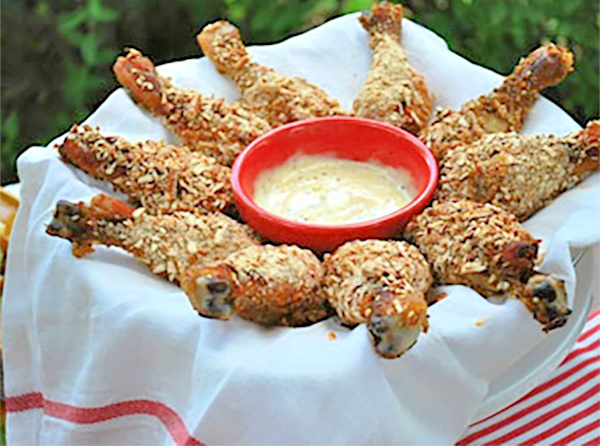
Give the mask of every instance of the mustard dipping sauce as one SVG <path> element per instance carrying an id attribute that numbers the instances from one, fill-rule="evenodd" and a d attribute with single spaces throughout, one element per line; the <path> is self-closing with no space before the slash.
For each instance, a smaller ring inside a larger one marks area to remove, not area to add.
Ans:
<path id="1" fill-rule="evenodd" d="M 308 223 L 330 225 L 361 222 L 390 214 L 407 204 L 415 197 L 410 174 L 406 171 L 379 164 L 375 162 L 360 162 L 322 155 L 296 155 L 283 164 L 261 174 L 255 181 L 253 198 L 256 204 L 270 213 L 295 221 Z"/>

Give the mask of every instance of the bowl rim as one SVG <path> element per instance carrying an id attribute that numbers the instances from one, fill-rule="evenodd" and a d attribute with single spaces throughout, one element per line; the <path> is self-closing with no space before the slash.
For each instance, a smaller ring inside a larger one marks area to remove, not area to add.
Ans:
<path id="1" fill-rule="evenodd" d="M 331 116 L 310 118 L 282 125 L 265 133 L 251 142 L 246 147 L 237 157 L 232 167 L 231 178 L 234 194 L 242 200 L 256 214 L 260 214 L 262 218 L 291 229 L 299 227 L 321 231 L 352 230 L 363 229 L 403 217 L 413 212 L 415 208 L 424 207 L 433 196 L 439 180 L 439 168 L 437 160 L 433 154 L 419 138 L 407 131 L 387 123 L 366 118 L 349 116 Z M 332 224 L 310 223 L 297 221 L 274 214 L 259 206 L 250 195 L 246 193 L 241 184 L 240 177 L 245 160 L 251 155 L 262 142 L 276 134 L 288 131 L 297 127 L 302 127 L 324 122 L 349 122 L 401 134 L 410 142 L 411 150 L 417 150 L 424 160 L 429 172 L 425 188 L 404 206 L 390 213 L 371 219 L 348 223 Z"/>

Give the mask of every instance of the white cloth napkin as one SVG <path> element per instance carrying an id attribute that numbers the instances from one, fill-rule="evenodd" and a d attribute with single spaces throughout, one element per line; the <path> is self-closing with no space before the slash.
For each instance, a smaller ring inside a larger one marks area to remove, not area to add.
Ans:
<path id="1" fill-rule="evenodd" d="M 449 297 L 430 308 L 430 329 L 407 354 L 396 360 L 384 360 L 375 354 L 363 325 L 351 331 L 327 321 L 305 328 L 263 328 L 243 320 L 215 321 L 198 317 L 182 290 L 156 277 L 126 252 L 102 247 L 82 260 L 72 256 L 70 243 L 44 234 L 57 200 L 89 200 L 94 194 L 111 188 L 60 162 L 53 148 L 32 147 L 18 160 L 22 202 L 10 246 L 4 309 L 6 395 L 12 403 L 22 394 L 34 395 L 36 407 L 8 413 L 8 444 L 173 444 L 190 436 L 208 444 L 450 444 L 457 440 L 485 398 L 489 384 L 548 336 L 563 336 L 569 325 L 546 336 L 521 303 L 511 300 L 497 306 L 464 286 L 444 287 Z M 286 74 L 303 76 L 339 98 L 348 108 L 366 77 L 371 57 L 366 33 L 351 14 L 279 44 L 250 48 L 257 60 Z M 576 280 L 568 246 L 588 246 L 600 240 L 598 228 L 600 175 L 596 175 L 562 196 L 525 224 L 535 235 L 543 238 L 548 255 L 542 269 L 564 278 L 572 301 Z M 405 19 L 402 39 L 411 64 L 423 73 L 439 105 L 456 108 L 469 99 L 492 90 L 503 78 L 452 53 L 437 35 Z M 108 134 L 119 134 L 130 140 L 172 138 L 159 122 L 136 107 L 123 90 L 116 90 L 87 121 Z M 159 72 L 172 76 L 176 84 L 234 99 L 239 95 L 233 84 L 219 75 L 208 60 L 196 58 L 160 66 Z M 537 101 L 522 132 L 564 134 L 580 128 L 567 114 L 545 99 Z M 519 55 L 506 55 L 517 62 Z"/>

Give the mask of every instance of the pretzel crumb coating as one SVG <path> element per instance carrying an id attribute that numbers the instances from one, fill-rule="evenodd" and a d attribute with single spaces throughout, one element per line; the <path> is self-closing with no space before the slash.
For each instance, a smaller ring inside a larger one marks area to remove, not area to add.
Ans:
<path id="1" fill-rule="evenodd" d="M 326 301 L 319 292 L 321 282 L 323 275 L 323 268 L 320 261 L 311 251 L 294 246 L 278 246 L 266 245 L 252 247 L 235 252 L 224 260 L 204 267 L 192 267 L 185 272 L 181 286 L 190 299 L 191 303 L 201 316 L 228 321 L 233 314 L 265 326 L 306 326 L 329 317 L 331 313 Z"/>
<path id="2" fill-rule="evenodd" d="M 207 214 L 201 215 L 188 212 L 177 212 L 166 215 L 149 215 L 143 207 L 135 209 L 118 199 L 101 194 L 92 198 L 90 204 L 59 201 L 52 220 L 45 231 L 50 235 L 61 237 L 72 242 L 74 256 L 81 257 L 93 251 L 93 245 L 117 246 L 125 250 L 149 267 L 152 273 L 165 278 L 172 282 L 179 283 L 181 274 L 190 267 L 223 260 L 235 251 L 259 244 L 249 228 L 220 213 Z"/>
<path id="3" fill-rule="evenodd" d="M 169 79 L 159 75 L 151 61 L 136 49 L 130 49 L 126 55 L 118 57 L 113 69 L 118 82 L 125 88 L 136 103 L 154 115 L 162 119 L 164 125 L 176 135 L 187 146 L 191 149 L 212 157 L 221 164 L 230 166 L 244 147 L 259 136 L 271 129 L 270 125 L 263 119 L 255 115 L 252 111 L 238 103 L 228 105 L 223 98 L 208 97 L 195 90 L 180 88 L 173 85 Z"/>
<path id="4" fill-rule="evenodd" d="M 238 28 L 226 21 L 218 21 L 206 26 L 197 37 L 197 41 L 204 54 L 211 60 L 220 73 L 232 79 L 243 93 L 239 102 L 267 121 L 271 126 L 276 127 L 283 124 L 313 117 L 322 117 L 347 114 L 336 99 L 328 95 L 325 91 L 309 82 L 304 78 L 283 76 L 271 68 L 253 61 L 242 40 Z"/>
<path id="5" fill-rule="evenodd" d="M 592 121 L 582 130 L 563 137 L 549 136 L 527 136 L 514 133 L 499 133 L 486 136 L 470 145 L 461 146 L 449 152 L 441 162 L 440 177 L 436 198 L 441 201 L 453 201 L 461 199 L 467 199 L 494 204 L 515 215 L 522 221 L 528 218 L 564 191 L 570 189 L 600 168 L 599 158 L 600 142 L 600 121 Z"/>
<path id="6" fill-rule="evenodd" d="M 324 260 L 325 273 L 323 284 L 323 293 L 343 323 L 352 325 L 366 323 L 374 346 L 378 354 L 385 358 L 396 358 L 400 356 L 414 345 L 421 331 L 427 331 L 427 304 L 425 296 L 434 281 L 428 264 L 418 249 L 403 241 L 366 240 L 347 242 Z"/>
<path id="7" fill-rule="evenodd" d="M 433 106 L 433 98 L 428 90 L 423 77 L 408 63 L 406 54 L 400 42 L 403 11 L 402 5 L 395 5 L 389 2 L 383 2 L 373 5 L 371 11 L 363 14 L 359 19 L 361 24 L 370 35 L 369 45 L 373 51 L 372 62 L 366 81 L 352 105 L 357 116 L 385 122 L 416 134 L 427 125 Z"/>
<path id="8" fill-rule="evenodd" d="M 425 256 L 432 267 L 434 276 L 439 284 L 454 284 L 469 286 L 486 297 L 501 295 L 511 295 L 521 300 L 543 326 L 545 331 L 564 325 L 570 312 L 563 282 L 554 276 L 538 273 L 534 269 L 538 261 L 539 240 L 533 238 L 521 225 L 516 217 L 494 205 L 465 200 L 450 202 L 437 202 L 409 222 L 405 229 L 405 237 L 416 245 Z"/>
<path id="9" fill-rule="evenodd" d="M 573 54 L 567 49 L 550 43 L 540 47 L 521 60 L 510 75 L 506 77 L 501 86 L 488 95 L 483 95 L 464 104 L 459 111 L 444 109 L 438 110 L 432 123 L 421 132 L 421 138 L 438 159 L 442 159 L 447 152 L 463 144 L 469 144 L 490 133 L 507 132 L 517 132 L 522 126 L 524 119 L 534 104 L 541 91 L 545 88 L 559 84 L 573 69 Z"/>
<path id="10" fill-rule="evenodd" d="M 118 136 L 103 136 L 98 129 L 87 125 L 79 126 L 75 124 L 65 140 L 58 148 L 63 160 L 79 168 L 94 178 L 110 182 L 118 190 L 128 195 L 133 202 L 139 204 L 151 213 L 166 213 L 175 211 L 208 212 L 221 211 L 233 206 L 233 197 L 230 179 L 230 169 L 217 163 L 214 159 L 183 146 L 179 147 L 160 142 L 150 141 L 131 143 Z"/>

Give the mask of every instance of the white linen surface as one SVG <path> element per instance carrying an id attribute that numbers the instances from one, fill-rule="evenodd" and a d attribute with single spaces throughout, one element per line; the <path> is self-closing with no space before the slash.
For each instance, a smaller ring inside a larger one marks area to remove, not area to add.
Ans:
<path id="1" fill-rule="evenodd" d="M 327 321 L 305 328 L 263 328 L 243 320 L 215 321 L 198 317 L 182 290 L 156 277 L 123 250 L 100 247 L 82 260 L 72 256 L 70 243 L 44 234 L 58 199 L 85 200 L 111 188 L 60 162 L 53 148 L 32 147 L 19 160 L 22 201 L 10 246 L 4 309 L 5 380 L 7 397 L 40 391 L 47 400 L 89 408 L 130 400 L 146 399 L 161 402 L 179 414 L 192 436 L 208 444 L 452 444 L 462 433 L 486 395 L 488 384 L 548 336 L 561 336 L 561 329 L 546 336 L 518 300 L 493 305 L 465 286 L 444 287 L 449 297 L 430 308 L 430 329 L 407 354 L 396 360 L 384 360 L 375 354 L 363 325 L 351 331 Z M 340 99 L 349 108 L 367 74 L 371 56 L 366 33 L 351 14 L 278 44 L 250 48 L 257 60 L 290 75 L 302 75 Z M 172 444 L 173 440 L 159 420 L 147 415 L 133 415 L 85 425 L 64 421 L 41 409 L 8 414 L 8 444 Z M 596 175 L 558 199 L 525 224 L 535 235 L 543 238 L 548 254 L 542 269 L 565 278 L 571 300 L 576 280 L 568 246 L 588 246 L 600 240 L 598 228 L 600 176 Z M 452 53 L 437 35 L 405 19 L 402 39 L 411 64 L 423 73 L 440 106 L 456 108 L 469 99 L 491 91 L 503 78 Z M 157 120 L 137 108 L 123 90 L 116 90 L 86 122 L 100 126 L 105 134 L 119 134 L 131 140 L 172 138 Z M 172 76 L 175 83 L 234 100 L 238 95 L 235 85 L 219 75 L 206 58 L 196 58 L 160 66 L 159 72 Z M 545 99 L 537 101 L 522 132 L 564 134 L 580 128 L 567 114 Z M 506 55 L 516 62 L 519 55 Z M 330 341 L 330 331 L 338 337 Z"/>

